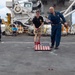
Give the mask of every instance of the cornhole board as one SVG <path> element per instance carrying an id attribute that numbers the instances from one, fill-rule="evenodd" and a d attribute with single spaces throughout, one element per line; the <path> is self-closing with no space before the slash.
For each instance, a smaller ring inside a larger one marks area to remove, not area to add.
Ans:
<path id="1" fill-rule="evenodd" d="M 37 51 L 51 51 L 51 49 L 49 43 L 43 43 L 39 45 L 35 45 L 34 50 Z"/>

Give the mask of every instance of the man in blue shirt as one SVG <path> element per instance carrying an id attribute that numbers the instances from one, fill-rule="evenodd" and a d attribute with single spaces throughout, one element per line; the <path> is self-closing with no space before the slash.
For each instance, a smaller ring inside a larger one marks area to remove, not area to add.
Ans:
<path id="1" fill-rule="evenodd" d="M 62 20 L 65 26 L 67 25 L 66 21 L 64 17 L 60 12 L 56 12 L 54 9 L 54 7 L 50 7 L 50 9 L 49 7 L 50 13 L 48 17 L 48 22 L 50 22 L 52 26 L 51 33 L 51 48 L 53 48 L 54 47 L 54 43 L 55 45 L 55 49 L 58 49 L 59 44 L 60 46 L 61 34 L 61 27 L 62 29 L 61 20 Z"/>

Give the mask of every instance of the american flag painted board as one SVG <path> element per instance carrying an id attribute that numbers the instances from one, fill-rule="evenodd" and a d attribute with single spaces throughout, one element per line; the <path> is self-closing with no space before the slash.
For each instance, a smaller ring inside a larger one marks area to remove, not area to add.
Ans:
<path id="1" fill-rule="evenodd" d="M 43 44 L 38 45 L 40 44 L 36 45 L 35 44 L 34 50 L 37 51 L 51 51 L 49 43 L 41 43 Z"/>

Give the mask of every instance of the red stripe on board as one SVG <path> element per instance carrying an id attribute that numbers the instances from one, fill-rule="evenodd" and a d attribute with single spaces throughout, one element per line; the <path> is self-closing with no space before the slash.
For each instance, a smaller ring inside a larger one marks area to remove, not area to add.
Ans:
<path id="1" fill-rule="evenodd" d="M 46 45 L 46 50 L 48 50 L 47 47 Z"/>
<path id="2" fill-rule="evenodd" d="M 48 45 L 48 50 L 50 50 L 50 47 Z"/>
<path id="3" fill-rule="evenodd" d="M 42 50 L 42 45 L 40 45 L 40 50 Z"/>
<path id="4" fill-rule="evenodd" d="M 45 50 L 45 46 L 43 46 L 43 50 Z"/>
<path id="5" fill-rule="evenodd" d="M 45 49 L 46 51 L 46 47 L 45 45 Z"/>
<path id="6" fill-rule="evenodd" d="M 38 47 L 37 44 L 35 50 L 38 50 Z"/>
<path id="7" fill-rule="evenodd" d="M 40 45 L 38 45 L 38 50 L 40 50 Z"/>

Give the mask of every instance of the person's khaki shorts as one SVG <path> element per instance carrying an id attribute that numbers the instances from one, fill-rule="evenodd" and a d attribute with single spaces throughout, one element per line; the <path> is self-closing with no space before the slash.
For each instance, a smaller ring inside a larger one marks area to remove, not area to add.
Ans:
<path id="1" fill-rule="evenodd" d="M 41 28 L 40 28 L 37 30 L 34 29 L 34 34 L 36 35 L 40 35 L 41 33 Z"/>

